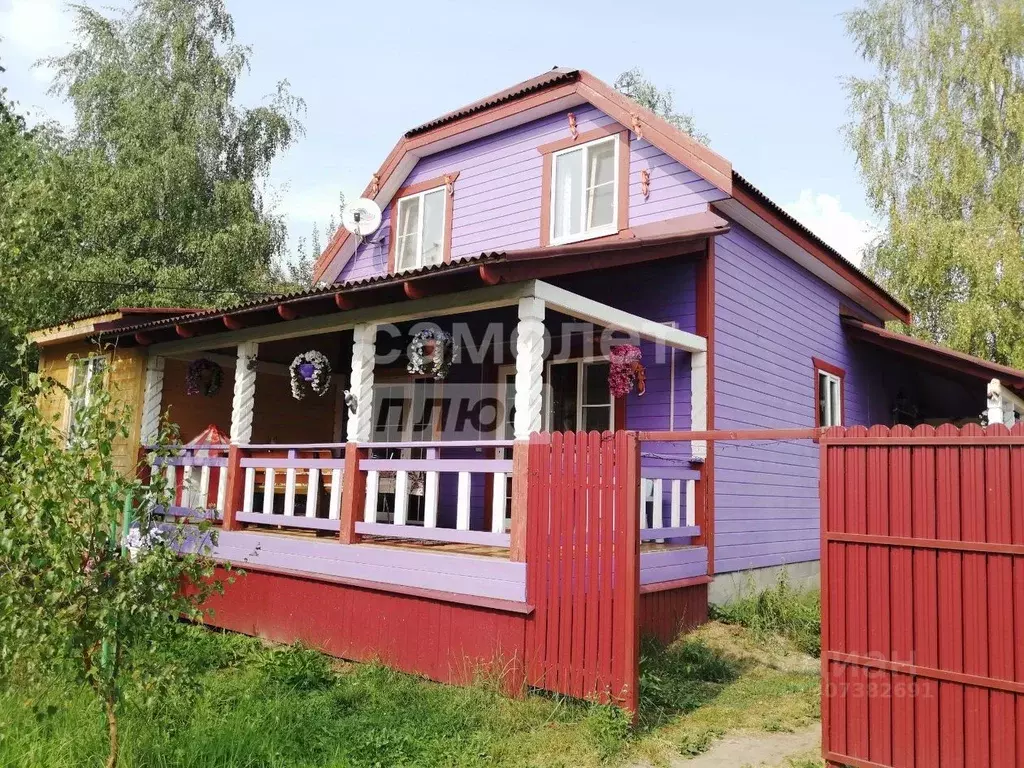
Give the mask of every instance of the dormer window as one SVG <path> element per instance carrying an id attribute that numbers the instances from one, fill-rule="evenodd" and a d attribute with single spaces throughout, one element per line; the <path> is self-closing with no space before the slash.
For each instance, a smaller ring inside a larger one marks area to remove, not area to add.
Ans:
<path id="1" fill-rule="evenodd" d="M 544 158 L 543 171 L 541 225 L 541 245 L 556 245 L 616 234 L 628 226 L 628 212 L 629 140 L 627 131 L 616 125 L 579 134 L 575 139 L 567 138 L 538 148 Z"/>
<path id="2" fill-rule="evenodd" d="M 454 184 L 458 176 L 457 172 L 401 189 L 396 195 L 391 222 L 390 273 L 397 273 L 440 264 L 450 261 Z"/>

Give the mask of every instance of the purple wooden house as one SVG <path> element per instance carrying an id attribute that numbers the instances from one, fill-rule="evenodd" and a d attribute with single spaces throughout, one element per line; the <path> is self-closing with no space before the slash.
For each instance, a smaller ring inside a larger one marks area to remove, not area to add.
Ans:
<path id="1" fill-rule="evenodd" d="M 179 486 L 179 507 L 209 506 L 224 524 L 216 555 L 251 570 L 251 592 L 223 609 L 224 625 L 250 632 L 302 622 L 267 596 L 297 595 L 292 579 L 372 595 L 402 595 L 506 615 L 527 613 L 525 441 L 535 432 L 797 428 L 1018 418 L 1024 374 L 887 331 L 885 321 L 912 321 L 907 308 L 767 198 L 716 154 L 582 70 L 555 69 L 411 129 L 402 136 L 363 192 L 383 213 L 380 227 L 357 236 L 342 228 L 316 264 L 318 286 L 304 293 L 111 329 L 99 337 L 149 354 L 140 442 L 151 441 L 160 411 L 170 404 L 186 438 L 215 423 L 231 443 L 187 448 L 167 469 Z M 738 571 L 774 579 L 780 566 L 812 578 L 819 556 L 818 449 L 811 441 L 713 444 L 692 440 L 641 446 L 641 616 L 646 626 L 677 625 L 686 609 L 699 621 L 712 576 L 715 590 L 728 591 Z M 213 398 L 180 398 L 185 366 L 200 357 L 233 369 L 234 390 Z M 316 350 L 332 366 L 327 394 L 294 401 L 287 383 L 296 354 Z M 617 363 L 633 390 L 616 398 L 609 386 L 616 346 L 638 345 L 644 374 Z M 390 647 L 401 666 L 447 680 L 443 661 L 401 661 L 407 652 Z M 410 340 L 420 345 L 423 366 L 411 365 Z M 346 641 L 333 643 L 342 655 L 361 655 Z M 320 633 L 305 625 L 289 637 Z"/>

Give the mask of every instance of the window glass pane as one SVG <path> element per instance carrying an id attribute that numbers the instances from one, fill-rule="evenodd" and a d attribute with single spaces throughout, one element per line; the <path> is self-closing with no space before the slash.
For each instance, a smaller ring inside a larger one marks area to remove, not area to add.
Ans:
<path id="1" fill-rule="evenodd" d="M 829 426 L 829 416 L 830 410 L 828 406 L 829 388 L 827 374 L 818 372 L 818 421 L 821 426 Z"/>
<path id="2" fill-rule="evenodd" d="M 615 138 L 588 147 L 588 189 L 599 185 L 613 183 L 615 179 Z"/>
<path id="3" fill-rule="evenodd" d="M 575 363 L 564 363 L 550 366 L 551 419 L 550 426 L 552 431 L 572 431 L 578 429 L 577 418 L 577 380 L 579 366 Z"/>
<path id="4" fill-rule="evenodd" d="M 612 224 L 614 216 L 614 199 L 615 189 L 614 185 L 604 185 L 589 192 L 587 207 L 587 229 L 589 230 Z"/>
<path id="5" fill-rule="evenodd" d="M 581 210 L 583 171 L 583 148 L 571 152 L 559 155 L 554 158 L 555 166 L 553 190 L 553 237 L 557 239 L 578 234 L 581 230 Z"/>
<path id="6" fill-rule="evenodd" d="M 416 264 L 419 237 L 420 197 L 412 197 L 399 200 L 396 252 L 396 268 L 400 270 L 413 268 Z"/>
<path id="7" fill-rule="evenodd" d="M 418 265 L 427 265 L 438 264 L 443 261 L 444 216 L 446 190 L 442 188 L 423 195 L 423 249 L 422 260 Z"/>
<path id="8" fill-rule="evenodd" d="M 830 426 L 837 426 L 841 425 L 841 412 L 840 381 L 836 378 L 830 378 L 831 407 L 831 417 Z"/>
<path id="9" fill-rule="evenodd" d="M 606 362 L 602 363 L 589 363 L 584 365 L 584 405 L 608 404 L 612 401 L 608 383 L 610 364 Z"/>
<path id="10" fill-rule="evenodd" d="M 504 404 L 505 410 L 503 431 L 499 438 L 506 439 L 512 439 L 514 435 L 515 395 L 516 390 L 515 385 L 515 374 L 506 374 L 504 384 Z"/>
<path id="11" fill-rule="evenodd" d="M 605 431 L 611 429 L 611 406 L 587 407 L 583 408 L 584 429 L 587 431 Z"/>

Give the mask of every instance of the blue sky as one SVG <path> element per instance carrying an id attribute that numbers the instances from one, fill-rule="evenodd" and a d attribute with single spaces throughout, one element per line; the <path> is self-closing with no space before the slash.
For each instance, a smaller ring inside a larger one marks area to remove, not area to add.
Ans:
<path id="1" fill-rule="evenodd" d="M 584 68 L 610 83 L 621 71 L 637 65 L 659 86 L 673 89 L 678 109 L 692 112 L 714 149 L 732 161 L 733 167 L 854 261 L 873 224 L 851 152 L 845 146 L 840 127 L 849 119 L 842 78 L 867 71 L 846 36 L 841 15 L 858 0 L 734 0 L 728 3 L 652 0 L 642 2 L 558 0 L 495 3 L 458 0 L 355 2 L 351 0 L 226 0 L 235 20 L 238 40 L 254 47 L 251 69 L 238 94 L 244 103 L 258 103 L 284 77 L 306 104 L 306 135 L 276 163 L 270 182 L 272 199 L 287 218 L 291 240 L 308 235 L 316 222 L 323 228 L 335 207 L 339 190 L 356 197 L 401 134 L 412 126 L 556 65 Z M 62 0 L 0 0 L 0 61 L 8 70 L 0 79 L 21 106 L 67 121 L 71 110 L 46 95 L 48 72 L 29 67 L 37 58 L 64 50 L 73 32 Z M 102 6 L 125 5 L 124 0 L 102 0 Z"/>

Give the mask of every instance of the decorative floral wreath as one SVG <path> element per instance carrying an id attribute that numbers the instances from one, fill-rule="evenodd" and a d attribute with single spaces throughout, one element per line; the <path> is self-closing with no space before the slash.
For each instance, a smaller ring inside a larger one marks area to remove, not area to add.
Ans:
<path id="1" fill-rule="evenodd" d="M 442 380 L 447 377 L 453 360 L 453 349 L 452 338 L 447 332 L 431 329 L 425 329 L 414 335 L 407 351 L 409 361 L 407 367 L 409 373 L 417 375 L 430 375 L 436 380 Z"/>
<path id="2" fill-rule="evenodd" d="M 610 351 L 609 390 L 613 397 L 618 398 L 629 394 L 636 387 L 638 395 L 642 396 L 645 392 L 646 384 L 646 372 L 641 360 L 642 354 L 640 348 L 634 345 L 624 344 L 613 347 Z"/>
<path id="3" fill-rule="evenodd" d="M 290 365 L 290 381 L 293 399 L 300 400 L 305 398 L 309 390 L 321 397 L 326 394 L 330 386 L 330 380 L 332 369 L 328 359 L 325 355 L 317 350 L 310 350 L 296 356 Z"/>
<path id="4" fill-rule="evenodd" d="M 200 395 L 212 397 L 219 391 L 222 383 L 223 373 L 221 366 L 213 361 L 206 358 L 200 358 L 190 362 L 186 374 L 186 395 Z"/>

